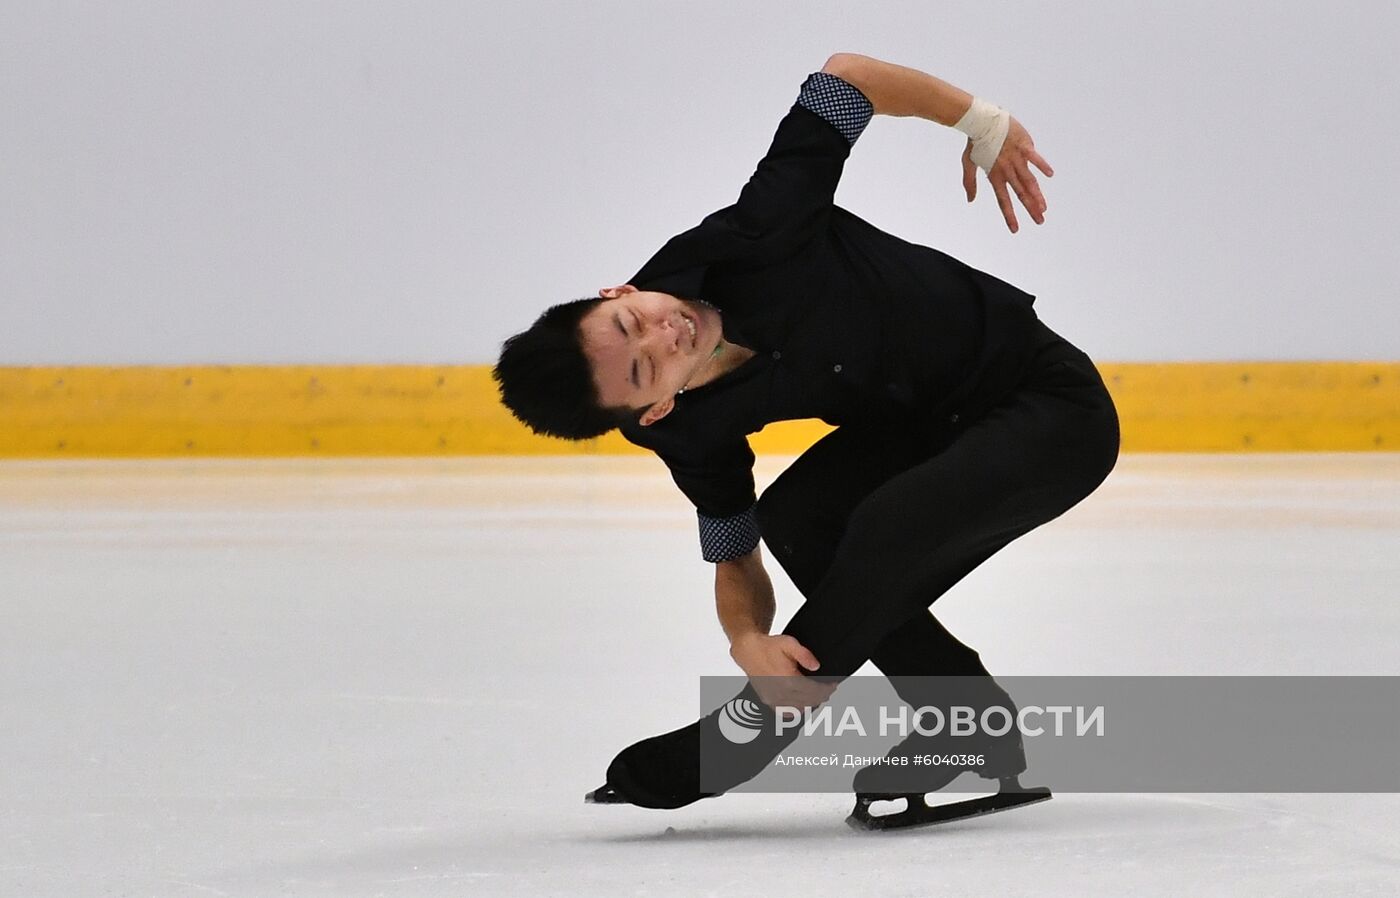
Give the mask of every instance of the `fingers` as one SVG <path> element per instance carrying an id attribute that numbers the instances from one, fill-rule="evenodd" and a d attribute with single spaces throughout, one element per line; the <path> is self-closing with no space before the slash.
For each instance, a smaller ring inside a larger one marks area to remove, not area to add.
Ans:
<path id="1" fill-rule="evenodd" d="M 986 174 L 992 184 L 999 206 L 1011 232 L 1018 233 L 1019 226 L 1007 186 L 1014 190 L 1021 203 L 1037 224 L 1044 224 L 1044 216 L 1048 206 L 1039 184 L 1031 169 L 1032 164 L 1048 177 L 1053 177 L 1054 169 L 1035 149 L 1029 135 L 1013 116 L 1011 124 L 1010 139 L 1005 143 L 997 160 Z M 975 194 L 975 170 L 969 172 L 972 145 L 970 140 L 964 154 L 964 188 L 970 202 Z"/>
<path id="2" fill-rule="evenodd" d="M 1008 181 L 1016 192 L 1022 203 L 1037 224 L 1043 224 L 1043 215 L 1046 205 L 1038 185 L 1028 169 L 1018 170 L 1013 167 L 1008 177 Z"/>
<path id="3" fill-rule="evenodd" d="M 1019 225 L 1008 186 L 1015 192 L 1021 203 L 1037 224 L 1044 224 L 1048 204 L 1035 177 L 1023 158 L 1019 166 L 1009 159 L 1004 159 L 989 171 L 987 177 L 991 183 L 1001 210 L 1012 234 L 1019 232 Z M 965 156 L 963 185 L 969 202 L 973 201 L 976 191 L 976 169 Z M 1053 170 L 1036 154 L 1037 165 L 1053 177 Z"/>
<path id="4" fill-rule="evenodd" d="M 1044 224 L 1044 214 L 1048 205 L 1035 178 L 1027 169 L 1021 176 L 1021 182 L 1026 193 L 1034 205 L 1027 204 L 1028 208 L 1032 210 L 1038 224 Z M 1026 197 L 1023 196 L 1023 203 Z"/>
<path id="5" fill-rule="evenodd" d="M 971 159 L 972 142 L 969 140 L 962 157 L 963 177 L 963 184 L 969 204 L 975 200 L 977 186 L 977 168 Z"/>
<path id="6" fill-rule="evenodd" d="M 822 704 L 829 700 L 831 696 L 837 688 L 836 684 L 809 682 L 802 691 L 802 704 L 809 707 Z"/>
<path id="7" fill-rule="evenodd" d="M 1019 227 L 1013 206 L 1007 188 L 1007 181 L 1004 175 L 996 174 L 990 178 L 999 205 L 1010 230 L 1014 234 L 1018 232 Z"/>
<path id="8" fill-rule="evenodd" d="M 1000 163 L 989 173 L 988 178 L 992 183 L 1004 216 L 1012 233 L 1016 233 L 1019 228 L 1007 186 L 1014 190 L 1021 203 L 1037 224 L 1044 224 L 1044 217 L 1048 204 L 1034 176 L 1023 160 L 1019 166 L 1009 159 Z"/>
<path id="9" fill-rule="evenodd" d="M 1037 165 L 1046 176 L 1053 177 L 1053 170 L 1040 154 L 1032 148 L 1029 148 L 1026 155 L 1029 160 Z"/>
<path id="10" fill-rule="evenodd" d="M 820 705 L 829 700 L 837 685 L 824 683 L 803 678 L 799 681 L 795 679 L 791 682 L 778 684 L 777 688 L 769 689 L 767 697 L 760 691 L 758 696 L 771 707 L 811 708 Z"/>
<path id="11" fill-rule="evenodd" d="M 794 638 L 790 636 L 783 636 L 783 645 L 785 654 L 803 668 L 809 671 L 816 671 L 819 667 L 819 663 L 816 657 L 804 646 Z"/>
<path id="12" fill-rule="evenodd" d="M 817 680 L 797 675 L 789 676 L 765 676 L 750 679 L 756 693 L 761 701 L 770 707 L 809 708 L 825 703 L 836 690 L 839 684 L 822 682 Z"/>

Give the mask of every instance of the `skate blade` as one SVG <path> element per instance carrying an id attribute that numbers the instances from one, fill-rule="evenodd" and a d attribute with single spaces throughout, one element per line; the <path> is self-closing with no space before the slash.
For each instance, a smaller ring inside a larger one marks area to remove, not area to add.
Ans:
<path id="1" fill-rule="evenodd" d="M 584 798 L 586 804 L 616 804 L 627 803 L 627 800 L 610 785 L 606 783 L 596 789 L 587 793 Z"/>
<path id="2" fill-rule="evenodd" d="M 852 828 L 861 831 L 880 831 L 911 828 L 941 824 L 1004 811 L 1050 799 L 1053 795 L 1048 787 L 1018 787 L 1015 791 L 1004 790 L 995 795 L 931 806 L 927 804 L 923 793 L 903 796 L 909 804 L 906 810 L 890 814 L 876 815 L 870 813 L 870 806 L 880 798 L 858 794 L 856 806 L 846 821 Z"/>

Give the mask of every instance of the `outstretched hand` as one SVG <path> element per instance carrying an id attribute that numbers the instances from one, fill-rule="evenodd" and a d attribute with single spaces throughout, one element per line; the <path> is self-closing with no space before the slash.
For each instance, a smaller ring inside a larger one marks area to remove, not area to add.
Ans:
<path id="1" fill-rule="evenodd" d="M 1047 177 L 1053 177 L 1053 169 L 1035 149 L 1032 139 L 1021 124 L 1013 116 L 1001 151 L 987 176 L 993 188 L 1010 231 L 1016 233 L 1019 227 L 1007 187 L 1012 186 L 1023 205 L 1037 224 L 1043 224 L 1047 205 L 1037 181 L 1030 168 L 1030 163 L 1034 163 Z M 969 203 L 976 198 L 978 167 L 971 160 L 972 144 L 970 138 L 962 156 L 963 184 Z"/>

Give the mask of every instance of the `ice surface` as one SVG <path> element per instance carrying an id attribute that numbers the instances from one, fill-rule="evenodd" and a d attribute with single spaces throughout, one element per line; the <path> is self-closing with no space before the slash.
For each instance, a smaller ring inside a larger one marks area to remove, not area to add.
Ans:
<path id="1" fill-rule="evenodd" d="M 1060 795 L 1049 803 L 927 832 L 854 834 L 841 823 L 851 801 L 842 795 L 730 795 L 670 813 L 581 803 L 620 746 L 695 717 L 698 674 L 733 672 L 712 609 L 711 568 L 698 558 L 693 513 L 652 458 L 4 463 L 0 477 L 0 896 L 158 895 L 661 895 L 1394 895 L 1400 892 L 1400 795 Z M 1400 455 L 1126 456 L 1108 483 L 1080 507 L 1008 548 L 937 603 L 941 618 L 1001 674 L 1400 674 Z M 796 594 L 773 564 L 782 621 L 796 607 Z M 784 460 L 762 458 L 760 482 L 775 476 Z"/>

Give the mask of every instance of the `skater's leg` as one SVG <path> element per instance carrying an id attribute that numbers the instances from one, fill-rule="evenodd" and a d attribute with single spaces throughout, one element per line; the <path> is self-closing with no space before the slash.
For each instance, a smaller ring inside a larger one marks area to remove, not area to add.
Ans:
<path id="1" fill-rule="evenodd" d="M 823 675 L 849 675 L 876 652 L 885 636 L 1010 541 L 1067 510 L 1095 489 L 1116 462 L 1118 447 L 1117 416 L 1100 378 L 1087 357 L 1063 342 L 1042 355 L 1023 387 L 932 457 L 897 474 L 873 490 L 852 512 L 826 575 L 784 630 L 816 654 Z"/>
<path id="2" fill-rule="evenodd" d="M 851 512 L 878 484 L 930 454 L 926 444 L 920 445 L 907 428 L 888 433 L 842 428 L 817 443 L 764 492 L 757 511 L 764 540 L 802 592 L 811 593 L 824 577 Z M 697 754 L 704 730 L 717 726 L 717 711 L 692 724 L 633 744 L 616 757 L 608 769 L 609 791 L 635 804 L 659 808 L 678 807 L 702 797 Z M 892 632 L 873 661 L 888 675 L 926 676 L 943 675 L 987 676 L 976 653 L 949 634 L 924 607 Z M 736 765 L 756 773 L 796 735 L 796 729 L 788 739 L 758 739 L 734 750 L 752 757 L 752 763 Z M 919 694 L 910 694 L 897 676 L 890 681 L 905 699 L 917 706 L 928 702 Z M 750 684 L 735 698 L 756 700 Z"/>
<path id="3" fill-rule="evenodd" d="M 903 428 L 896 430 L 840 428 L 813 445 L 765 490 L 758 504 L 757 515 L 765 544 L 803 595 L 812 595 L 826 574 L 852 511 L 879 485 L 928 456 L 930 449 Z M 976 652 L 949 633 L 930 611 L 921 608 L 891 631 L 872 654 L 871 662 L 887 676 L 988 675 Z"/>
<path id="4" fill-rule="evenodd" d="M 1043 355 L 1021 391 L 929 458 L 893 475 L 856 504 L 836 547 L 831 565 L 785 631 L 802 641 L 822 661 L 822 674 L 848 675 L 879 650 L 885 638 L 1011 539 L 1067 510 L 1100 483 L 1117 459 L 1117 417 L 1096 370 L 1083 354 L 1062 343 L 1070 351 Z M 638 788 L 623 796 L 638 803 L 642 794 L 657 807 L 677 807 L 703 796 L 691 781 L 697 771 L 701 728 L 713 725 L 713 714 L 689 726 L 630 746 L 615 759 L 608 775 L 613 786 L 630 779 Z M 770 758 L 782 747 L 776 743 L 753 753 L 752 762 Z M 780 559 L 798 552 L 773 531 Z M 759 771 L 753 771 L 718 788 L 722 791 Z M 925 630 L 928 638 L 939 639 L 947 630 Z"/>
<path id="5" fill-rule="evenodd" d="M 899 465 L 894 474 L 923 460 L 890 450 L 900 444 L 877 432 L 839 430 L 827 436 L 794 463 L 764 492 L 758 507 L 760 530 L 767 545 L 805 596 L 814 593 L 826 575 L 853 509 L 888 477 L 886 465 Z M 885 675 L 898 695 L 913 708 L 951 704 L 1012 707 L 1011 697 L 997 685 L 975 651 L 952 635 L 928 608 L 919 608 L 882 638 L 869 659 Z M 949 579 L 956 580 L 982 560 L 975 557 Z M 939 593 L 931 590 L 924 601 L 933 602 Z M 951 682 L 948 677 L 970 678 Z"/>
<path id="6" fill-rule="evenodd" d="M 1011 540 L 1070 508 L 1102 482 L 1116 459 L 1118 446 L 1117 417 L 1096 370 L 1076 351 L 1044 363 L 1023 390 L 937 454 L 879 485 L 850 515 L 830 566 L 785 630 L 809 648 L 822 663 L 822 674 L 849 675 L 868 657 L 898 658 L 899 673 L 921 675 L 918 679 L 890 678 L 902 698 L 913 706 L 950 704 L 984 708 L 996 704 L 1014 711 L 1014 704 L 976 659 L 972 677 L 932 682 L 926 676 L 955 673 L 947 662 L 929 661 L 917 650 L 927 638 L 914 635 L 930 617 L 922 606 L 942 594 Z M 945 737 L 929 738 L 915 733 L 894 749 L 891 755 L 972 754 L 980 760 L 969 768 L 991 778 L 1013 777 L 1026 768 L 1019 734 L 1009 734 L 954 751 Z M 963 767 L 946 766 L 931 770 L 892 764 L 867 767 L 856 777 L 856 791 L 877 793 L 934 791 L 956 778 Z"/>

